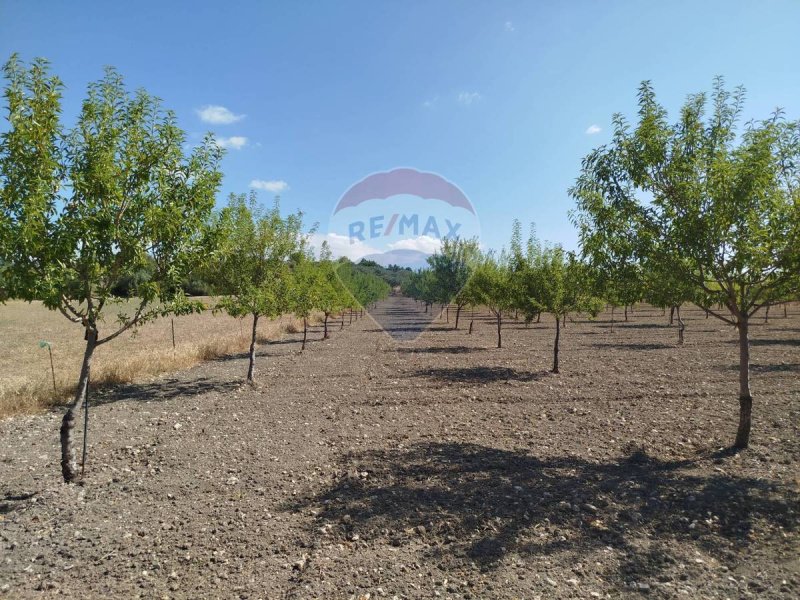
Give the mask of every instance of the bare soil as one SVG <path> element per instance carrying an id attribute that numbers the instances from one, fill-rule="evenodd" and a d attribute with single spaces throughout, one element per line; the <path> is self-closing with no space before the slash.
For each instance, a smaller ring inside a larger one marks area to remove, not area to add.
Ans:
<path id="1" fill-rule="evenodd" d="M 545 315 L 540 324 L 506 323 L 502 349 L 494 349 L 496 329 L 486 313 L 479 315 L 470 336 L 468 310 L 456 332 L 440 318 L 431 323 L 411 300 L 394 297 L 373 311 L 387 329 L 418 329 L 393 339 L 371 318 L 361 319 L 299 353 L 299 334 L 259 348 L 256 388 L 241 385 L 247 368 L 244 355 L 211 362 L 157 380 L 117 387 L 92 398 L 87 471 L 82 486 L 60 484 L 57 461 L 60 412 L 0 421 L 0 593 L 9 597 L 284 598 L 590 598 L 594 597 L 795 598 L 800 594 L 798 539 L 798 459 L 800 451 L 800 311 L 794 304 L 787 319 L 779 309 L 752 327 L 752 384 L 755 397 L 753 443 L 744 453 L 729 453 L 738 418 L 736 331 L 697 310 L 685 310 L 686 345 L 676 345 L 677 331 L 658 310 L 641 307 L 611 332 L 607 313 L 597 321 L 571 320 L 562 332 L 561 375 L 550 375 L 554 321 Z"/>

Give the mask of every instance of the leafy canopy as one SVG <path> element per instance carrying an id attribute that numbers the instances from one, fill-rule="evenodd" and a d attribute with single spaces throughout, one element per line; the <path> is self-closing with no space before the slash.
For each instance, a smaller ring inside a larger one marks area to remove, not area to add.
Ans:
<path id="1" fill-rule="evenodd" d="M 221 177 L 218 167 L 221 151 L 209 136 L 187 156 L 184 152 L 185 133 L 178 128 L 174 113 L 162 109 L 159 100 L 140 90 L 130 95 L 117 71 L 109 67 L 101 80 L 90 85 L 74 128 L 65 132 L 60 119 L 62 83 L 49 73 L 48 62 L 39 58 L 28 68 L 14 55 L 3 68 L 8 83 L 4 91 L 9 130 L 0 135 L 0 258 L 5 295 L 26 300 L 41 300 L 47 308 L 60 310 L 66 317 L 96 334 L 104 306 L 119 302 L 112 291 L 117 282 L 127 277 L 136 282 L 134 292 L 140 301 L 132 313 L 120 309 L 118 330 L 97 343 L 108 341 L 126 329 L 167 311 L 193 309 L 180 292 L 180 283 L 201 252 L 203 239 L 199 233 L 212 208 Z"/>

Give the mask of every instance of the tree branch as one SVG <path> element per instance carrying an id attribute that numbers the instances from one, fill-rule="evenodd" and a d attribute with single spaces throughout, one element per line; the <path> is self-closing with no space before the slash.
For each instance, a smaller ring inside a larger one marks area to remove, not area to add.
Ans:
<path id="1" fill-rule="evenodd" d="M 143 310 L 147 303 L 146 301 L 143 301 L 138 308 L 133 318 L 126 323 L 118 330 L 114 333 L 96 342 L 97 346 L 104 344 L 114 339 L 132 327 L 138 324 L 142 315 Z"/>

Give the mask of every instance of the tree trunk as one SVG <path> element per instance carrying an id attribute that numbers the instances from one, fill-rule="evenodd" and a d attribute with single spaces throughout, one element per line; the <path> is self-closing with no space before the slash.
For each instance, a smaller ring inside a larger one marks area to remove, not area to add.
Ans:
<path id="1" fill-rule="evenodd" d="M 538 312 L 537 315 L 537 321 L 535 322 L 540 323 L 541 317 L 541 312 Z"/>
<path id="2" fill-rule="evenodd" d="M 256 348 L 257 326 L 259 315 L 253 313 L 253 319 L 251 340 L 249 352 L 249 365 L 247 375 L 247 381 L 253 384 L 254 378 L 255 354 Z"/>
<path id="3" fill-rule="evenodd" d="M 469 333 L 470 335 L 473 333 L 473 329 L 474 319 L 471 319 L 469 327 L 468 335 Z"/>
<path id="4" fill-rule="evenodd" d="M 307 317 L 303 317 L 303 337 L 302 341 L 301 350 L 302 352 L 305 348 L 307 339 Z"/>
<path id="5" fill-rule="evenodd" d="M 556 314 L 556 334 L 554 344 L 554 356 L 552 372 L 555 373 L 559 373 L 559 359 L 558 361 L 559 353 L 560 325 L 560 317 Z"/>
<path id="6" fill-rule="evenodd" d="M 768 324 L 770 304 L 769 306 L 769 303 L 766 307 L 765 314 L 764 322 Z"/>
<path id="7" fill-rule="evenodd" d="M 77 413 L 88 394 L 89 381 L 92 357 L 97 345 L 98 332 L 93 329 L 87 329 L 85 350 L 77 388 L 73 402 L 63 417 L 60 432 L 62 477 L 66 483 L 74 482 L 78 475 L 73 436 Z"/>
<path id="8" fill-rule="evenodd" d="M 446 322 L 449 323 L 449 303 L 446 308 Z"/>
<path id="9" fill-rule="evenodd" d="M 783 306 L 784 318 L 788 318 L 787 307 L 788 303 L 784 303 Z"/>
<path id="10" fill-rule="evenodd" d="M 328 330 L 328 325 L 327 327 L 328 321 L 328 317 L 329 317 L 328 313 L 324 313 L 324 331 L 323 340 L 325 340 L 329 339 Z"/>
<path id="11" fill-rule="evenodd" d="M 454 329 L 456 330 L 458 329 L 460 314 L 462 307 L 463 306 L 459 304 L 457 307 L 455 321 Z"/>
<path id="12" fill-rule="evenodd" d="M 566 328 L 567 315 L 566 312 L 563 316 L 563 327 Z"/>
<path id="13" fill-rule="evenodd" d="M 502 312 L 498 310 L 497 317 L 497 348 L 501 348 L 502 344 L 501 331 L 502 316 Z"/>
<path id="14" fill-rule="evenodd" d="M 627 303 L 624 307 L 624 319 L 627 323 L 628 319 L 628 307 Z"/>
<path id="15" fill-rule="evenodd" d="M 353 318 L 353 309 L 350 309 L 349 314 L 349 324 L 352 324 Z"/>
<path id="16" fill-rule="evenodd" d="M 341 317 L 341 321 L 340 330 L 343 330 L 344 326 L 344 312 L 342 311 Z"/>
<path id="17" fill-rule="evenodd" d="M 611 325 L 610 332 L 613 333 L 614 329 L 614 315 L 615 307 L 612 303 L 611 310 Z"/>
<path id="18" fill-rule="evenodd" d="M 748 447 L 751 428 L 751 417 L 753 400 L 750 392 L 749 373 L 749 347 L 748 328 L 749 326 L 747 314 L 741 316 L 738 323 L 739 335 L 739 353 L 740 357 L 739 366 L 739 397 L 740 409 L 739 424 L 734 447 L 738 449 L 743 449 Z"/>

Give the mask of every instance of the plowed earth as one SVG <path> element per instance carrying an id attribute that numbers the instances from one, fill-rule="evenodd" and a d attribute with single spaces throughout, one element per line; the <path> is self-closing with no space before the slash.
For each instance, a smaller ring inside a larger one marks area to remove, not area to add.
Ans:
<path id="1" fill-rule="evenodd" d="M 793 598 L 800 596 L 798 540 L 798 463 L 800 448 L 800 308 L 774 309 L 768 324 L 757 318 L 752 330 L 754 426 L 752 448 L 737 454 L 725 451 L 734 438 L 738 413 L 736 331 L 697 310 L 684 309 L 686 344 L 679 347 L 662 311 L 641 307 L 611 331 L 608 313 L 593 322 L 577 317 L 562 330 L 561 375 L 551 375 L 553 318 L 529 326 L 509 320 L 503 326 L 503 349 L 495 348 L 495 325 L 487 313 L 478 314 L 472 336 L 466 310 L 457 331 L 443 319 L 430 320 L 411 300 L 393 297 L 364 318 L 299 352 L 299 334 L 259 348 L 256 388 L 242 385 L 247 363 L 243 356 L 212 362 L 174 375 L 96 393 L 90 415 L 89 456 L 82 485 L 62 485 L 57 464 L 60 412 L 0 422 L 0 593 L 8 597 L 303 598 L 590 598 L 594 597 Z M 382 329 L 406 329 L 398 341 Z"/>

